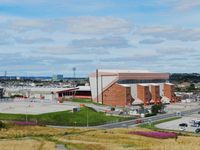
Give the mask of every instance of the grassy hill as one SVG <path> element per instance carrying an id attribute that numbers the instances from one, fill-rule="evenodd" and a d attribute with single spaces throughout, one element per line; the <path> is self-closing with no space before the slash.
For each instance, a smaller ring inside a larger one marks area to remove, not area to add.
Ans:
<path id="1" fill-rule="evenodd" d="M 88 125 L 91 126 L 104 124 L 106 123 L 117 122 L 129 119 L 131 118 L 118 117 L 110 116 L 106 116 L 106 114 L 102 112 L 97 112 L 94 110 L 88 107 L 84 107 L 78 112 L 65 111 L 49 113 L 39 115 L 35 115 L 15 114 L 6 114 L 0 113 L 0 120 L 8 120 L 21 121 L 25 121 L 26 119 L 31 122 L 37 122 L 43 124 L 55 125 L 64 126 L 86 126 L 88 121 Z"/>

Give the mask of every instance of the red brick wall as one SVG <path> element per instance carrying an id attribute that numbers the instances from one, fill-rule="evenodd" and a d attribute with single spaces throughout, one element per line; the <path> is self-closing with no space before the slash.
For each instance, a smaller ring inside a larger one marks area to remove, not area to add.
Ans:
<path id="1" fill-rule="evenodd" d="M 168 84 L 164 84 L 164 96 L 170 99 L 171 102 L 175 101 L 174 100 L 174 95 L 175 97 L 174 90 L 174 85 Z"/>
<path id="2" fill-rule="evenodd" d="M 137 97 L 144 102 L 144 105 L 150 104 L 149 103 L 151 99 L 151 94 L 149 90 L 149 86 L 137 85 Z"/>
<path id="3" fill-rule="evenodd" d="M 152 99 L 154 102 L 155 103 L 160 103 L 160 86 L 158 85 L 151 85 L 151 91 Z"/>
<path id="4" fill-rule="evenodd" d="M 121 106 L 130 105 L 132 102 L 131 91 L 130 87 L 125 87 L 120 85 L 116 83 L 114 84 L 103 92 L 103 104 L 115 106 Z"/>

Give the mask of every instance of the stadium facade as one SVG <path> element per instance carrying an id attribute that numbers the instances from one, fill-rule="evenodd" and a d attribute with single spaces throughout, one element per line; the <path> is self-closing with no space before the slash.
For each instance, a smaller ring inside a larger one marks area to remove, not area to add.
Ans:
<path id="1" fill-rule="evenodd" d="M 118 106 L 135 105 L 139 105 L 143 104 L 146 105 L 164 102 L 176 102 L 177 99 L 174 93 L 174 85 L 168 82 L 169 78 L 169 73 L 159 73 L 146 71 L 128 70 L 96 70 L 95 73 L 90 74 L 89 78 L 90 82 L 92 98 L 93 102 L 95 102 L 107 105 Z"/>

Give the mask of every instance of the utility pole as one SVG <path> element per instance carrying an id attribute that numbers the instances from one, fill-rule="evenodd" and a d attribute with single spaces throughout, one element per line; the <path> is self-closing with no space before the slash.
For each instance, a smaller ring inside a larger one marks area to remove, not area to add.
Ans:
<path id="1" fill-rule="evenodd" d="M 89 126 L 88 121 L 89 117 L 88 119 L 88 108 L 87 111 L 87 128 Z"/>
<path id="2" fill-rule="evenodd" d="M 103 75 L 101 75 L 101 103 L 104 104 L 103 99 Z"/>
<path id="3" fill-rule="evenodd" d="M 76 73 L 76 67 L 74 67 L 72 68 L 73 72 L 73 87 L 75 87 L 75 80 L 76 76 L 75 71 Z"/>
<path id="4" fill-rule="evenodd" d="M 28 122 L 27 111 L 27 107 L 29 106 L 26 106 L 26 123 Z"/>
<path id="5" fill-rule="evenodd" d="M 96 87 L 97 93 L 96 91 L 97 97 L 97 103 L 99 103 L 98 94 L 98 69 L 96 69 Z"/>
<path id="6" fill-rule="evenodd" d="M 5 81 L 7 77 L 7 71 L 5 71 L 4 77 Z"/>

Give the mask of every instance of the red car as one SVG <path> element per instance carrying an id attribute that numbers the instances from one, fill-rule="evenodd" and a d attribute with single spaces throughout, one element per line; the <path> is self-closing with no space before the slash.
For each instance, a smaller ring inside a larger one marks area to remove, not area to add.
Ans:
<path id="1" fill-rule="evenodd" d="M 143 123 L 145 121 L 141 120 L 135 120 L 134 124 L 135 123 L 136 124 Z"/>

